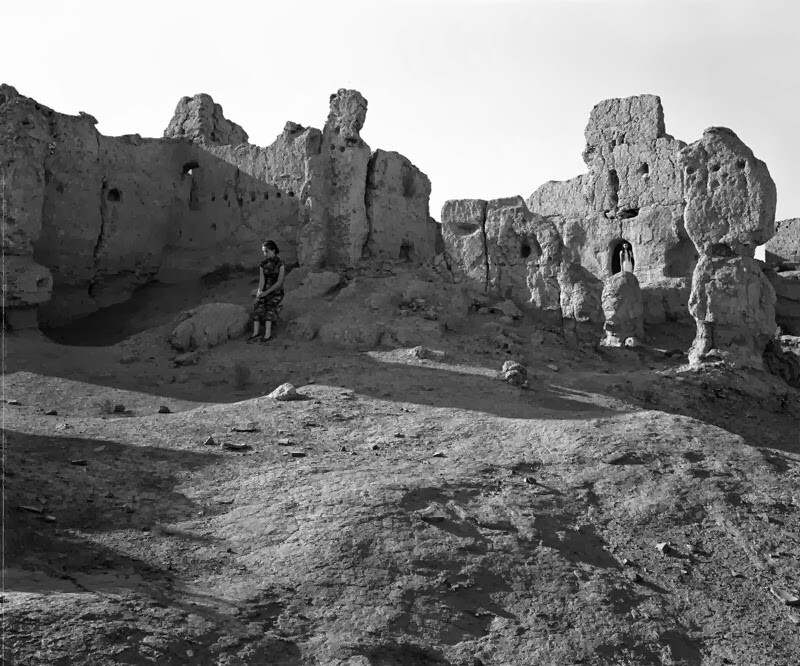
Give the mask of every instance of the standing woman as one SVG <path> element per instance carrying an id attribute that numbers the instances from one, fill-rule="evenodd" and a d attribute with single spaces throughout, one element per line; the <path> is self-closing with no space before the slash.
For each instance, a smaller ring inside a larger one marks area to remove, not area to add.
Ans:
<path id="1" fill-rule="evenodd" d="M 264 257 L 259 266 L 260 278 L 255 302 L 253 308 L 254 324 L 253 335 L 247 339 L 247 343 L 266 342 L 271 339 L 273 323 L 277 320 L 284 294 L 283 285 L 285 274 L 284 262 L 279 258 L 279 248 L 273 240 L 266 240 L 262 246 Z M 262 322 L 264 326 L 263 336 L 259 334 Z"/>

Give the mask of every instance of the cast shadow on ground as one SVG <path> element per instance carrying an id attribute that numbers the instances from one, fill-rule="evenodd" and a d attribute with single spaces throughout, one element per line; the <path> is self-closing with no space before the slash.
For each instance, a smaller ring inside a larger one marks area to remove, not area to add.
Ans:
<path id="1" fill-rule="evenodd" d="M 191 519 L 202 511 L 205 517 L 228 510 L 223 506 L 211 506 L 193 501 L 177 490 L 177 474 L 219 462 L 215 455 L 145 446 L 135 447 L 108 440 L 31 435 L 5 429 L 3 434 L 5 457 L 5 553 L 5 594 L 19 592 L 41 594 L 57 592 L 90 593 L 98 595 L 133 593 L 178 612 L 201 615 L 214 626 L 211 635 L 225 635 L 242 623 L 220 609 L 231 604 L 217 597 L 200 598 L 182 589 L 182 572 L 174 568 L 170 553 L 212 544 L 210 539 L 160 527 L 160 523 L 172 523 Z M 125 553 L 105 544 L 102 533 L 127 530 L 132 536 Z M 221 566 L 228 566 L 230 557 L 223 544 L 217 557 Z M 135 554 L 139 549 L 143 553 L 164 552 L 164 558 L 142 559 Z M 299 649 L 283 641 L 280 649 L 299 658 Z M 136 548 L 137 534 L 144 543 Z"/>

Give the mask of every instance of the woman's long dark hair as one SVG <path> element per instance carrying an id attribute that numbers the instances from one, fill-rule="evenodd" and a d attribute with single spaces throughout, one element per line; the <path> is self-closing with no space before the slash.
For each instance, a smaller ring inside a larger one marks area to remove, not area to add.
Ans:
<path id="1" fill-rule="evenodd" d="M 263 243 L 263 247 L 264 247 L 272 251 L 277 255 L 280 253 L 279 249 L 276 243 L 272 240 L 267 240 Z"/>

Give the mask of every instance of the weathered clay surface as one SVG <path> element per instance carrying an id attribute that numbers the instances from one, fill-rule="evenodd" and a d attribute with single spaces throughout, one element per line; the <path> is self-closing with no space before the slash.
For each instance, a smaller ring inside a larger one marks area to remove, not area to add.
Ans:
<path id="1" fill-rule="evenodd" d="M 172 138 L 187 139 L 201 143 L 227 145 L 234 145 L 247 143 L 248 135 L 241 126 L 229 120 L 224 116 L 222 107 L 212 99 L 210 95 L 201 93 L 190 97 L 184 96 L 178 103 L 172 119 L 164 132 L 164 138 Z"/>
<path id="2" fill-rule="evenodd" d="M 800 269 L 800 218 L 792 218 L 775 222 L 775 235 L 765 244 L 766 258 L 767 262 L 773 265 Z"/>
<path id="3" fill-rule="evenodd" d="M 444 203 L 441 215 L 442 234 L 449 263 L 454 274 L 463 279 L 467 279 L 485 289 L 488 278 L 488 269 L 484 226 L 486 219 L 487 201 L 478 199 L 466 199 L 462 200 L 449 200 Z"/>
<path id="4" fill-rule="evenodd" d="M 353 265 L 361 258 L 372 227 L 366 209 L 370 148 L 358 136 L 366 114 L 366 101 L 358 92 L 342 90 L 331 98 L 331 110 L 325 132 L 289 122 L 271 147 L 248 145 L 245 130 L 225 118 L 220 107 L 207 94 L 181 99 L 163 139 L 143 139 L 137 135 L 107 138 L 98 133 L 91 115 L 69 116 L 48 109 L 3 85 L 0 100 L 3 109 L 0 136 L 7 212 L 4 222 L 4 254 L 28 258 L 25 263 L 40 278 L 37 264 L 53 272 L 51 297 L 32 291 L 18 261 L 14 280 L 5 290 L 8 302 L 25 309 L 39 305 L 39 322 L 48 327 L 58 326 L 129 298 L 135 289 L 151 281 L 180 282 L 232 266 L 253 267 L 261 259 L 260 244 L 268 237 L 277 242 L 286 263 Z M 416 260 L 433 258 L 439 233 L 428 214 L 429 180 L 399 154 L 378 151 L 370 191 L 378 238 L 385 236 L 395 255 L 412 244 Z M 47 288 L 47 280 L 36 289 Z"/>
<path id="5" fill-rule="evenodd" d="M 800 336 L 800 271 L 788 271 L 777 273 L 772 270 L 764 270 L 765 274 L 775 291 L 776 297 L 775 308 L 776 322 L 784 332 L 791 335 Z"/>
<path id="6" fill-rule="evenodd" d="M 369 223 L 369 235 L 366 246 L 367 256 L 421 262 L 435 255 L 435 227 L 430 226 L 429 205 L 431 183 L 427 176 L 399 153 L 376 150 L 369 161 L 366 188 L 366 212 Z"/>
<path id="7" fill-rule="evenodd" d="M 614 261 L 619 246 L 624 240 L 631 244 L 636 261 L 635 272 L 642 286 L 646 320 L 655 323 L 686 316 L 685 298 L 688 292 L 688 281 L 698 255 L 684 228 L 681 172 L 676 164 L 678 152 L 685 144 L 665 133 L 663 108 L 657 95 L 605 100 L 593 108 L 586 129 L 586 147 L 583 155 L 589 172 L 567 181 L 551 181 L 538 188 L 527 200 L 530 210 L 552 220 L 562 235 L 566 256 L 585 267 L 597 278 L 603 279 L 619 270 Z M 677 310 L 668 309 L 677 302 Z"/>
<path id="8" fill-rule="evenodd" d="M 50 270 L 38 264 L 28 257 L 11 255 L 3 257 L 4 279 L 2 285 L 2 308 L 14 308 L 40 304 L 49 300 L 52 289 L 52 276 Z"/>
<path id="9" fill-rule="evenodd" d="M 641 292 L 637 278 L 632 272 L 621 272 L 606 278 L 602 293 L 602 306 L 605 317 L 603 345 L 616 347 L 623 346 L 628 338 L 633 338 L 640 343 L 643 339 L 644 334 L 643 325 L 643 312 Z"/>
<path id="10" fill-rule="evenodd" d="M 176 350 L 185 352 L 213 347 L 240 336 L 245 332 L 249 319 L 249 313 L 245 308 L 239 305 L 230 303 L 209 303 L 182 314 L 170 335 L 169 340 L 171 346 Z"/>
<path id="11" fill-rule="evenodd" d="M 752 152 L 729 128 L 713 127 L 704 131 L 703 137 L 681 151 L 679 155 L 679 164 L 684 173 L 685 185 L 684 189 L 686 230 L 693 242 L 703 254 L 722 256 L 731 253 L 752 258 L 758 245 L 762 245 L 773 236 L 776 199 L 776 187 L 765 164 L 754 156 Z"/>
<path id="12" fill-rule="evenodd" d="M 767 342 L 776 335 L 775 308 L 775 292 L 757 261 L 749 257 L 718 257 L 702 256 L 694 271 L 689 309 L 697 324 L 697 334 L 689 355 L 690 363 L 700 363 L 709 359 L 719 358 L 735 365 L 761 367 L 763 352 Z"/>
<path id="13" fill-rule="evenodd" d="M 325 168 L 324 195 L 327 238 L 326 247 L 326 263 L 333 265 L 351 265 L 360 259 L 369 234 L 365 197 L 368 167 L 371 151 L 359 134 L 366 118 L 367 101 L 358 91 L 341 89 L 331 97 L 329 115 L 323 130 L 321 155 L 311 160 L 324 160 Z"/>

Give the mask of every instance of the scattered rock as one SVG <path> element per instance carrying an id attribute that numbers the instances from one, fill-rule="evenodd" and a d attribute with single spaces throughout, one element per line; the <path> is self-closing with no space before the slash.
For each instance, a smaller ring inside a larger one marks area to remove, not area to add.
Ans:
<path id="1" fill-rule="evenodd" d="M 553 364 L 548 364 L 546 367 L 552 371 L 554 372 L 558 372 L 559 371 L 559 367 L 557 365 Z"/>
<path id="2" fill-rule="evenodd" d="M 505 300 L 490 307 L 490 311 L 493 312 L 498 313 L 513 320 L 520 319 L 523 315 L 522 311 L 510 300 Z"/>
<path id="3" fill-rule="evenodd" d="M 45 415 L 50 416 L 54 416 L 58 415 L 58 414 L 57 410 L 53 409 L 52 409 L 45 412 Z"/>
<path id="4" fill-rule="evenodd" d="M 306 396 L 297 392 L 294 386 L 290 383 L 284 383 L 269 393 L 267 397 L 277 401 L 289 401 L 302 400 L 306 398 Z"/>
<path id="5" fill-rule="evenodd" d="M 306 453 L 302 451 L 291 451 L 289 455 L 293 458 L 299 458 L 306 457 Z"/>
<path id="6" fill-rule="evenodd" d="M 45 522 L 51 523 L 55 523 L 57 520 L 55 516 L 47 514 L 49 515 L 46 515 L 42 516 L 42 520 Z"/>
<path id="7" fill-rule="evenodd" d="M 432 457 L 437 458 L 442 458 L 446 457 L 446 454 L 442 451 L 436 451 L 432 456 Z"/>
<path id="8" fill-rule="evenodd" d="M 6 404 L 14 406 L 20 406 L 21 404 L 18 400 L 14 399 L 8 399 L 10 400 L 6 400 Z"/>
<path id="9" fill-rule="evenodd" d="M 797 595 L 785 589 L 776 587 L 771 587 L 770 592 L 779 600 L 787 606 L 793 607 L 800 606 L 800 597 Z"/>
<path id="10" fill-rule="evenodd" d="M 669 555 L 674 553 L 673 546 L 668 542 L 661 542 L 656 545 L 656 549 L 664 555 Z"/>
<path id="11" fill-rule="evenodd" d="M 177 367 L 195 365 L 199 362 L 200 354 L 198 351 L 194 351 L 176 355 L 172 360 L 173 366 Z"/>
<path id="12" fill-rule="evenodd" d="M 73 459 L 75 460 L 70 460 L 70 464 L 72 465 L 79 466 L 86 466 L 89 462 L 85 459 Z"/>
<path id="13" fill-rule="evenodd" d="M 227 442 L 221 444 L 222 448 L 233 451 L 241 451 L 248 450 L 252 448 L 249 444 L 242 444 Z"/>
<path id="14" fill-rule="evenodd" d="M 259 432 L 260 429 L 255 422 L 249 422 L 233 426 L 231 429 L 232 432 L 247 433 L 252 433 Z"/>
<path id="15" fill-rule="evenodd" d="M 502 367 L 501 374 L 502 380 L 514 386 L 527 387 L 528 373 L 526 368 L 521 364 L 515 361 L 505 361 Z"/>
<path id="16" fill-rule="evenodd" d="M 124 404 L 116 404 L 113 408 L 113 413 L 124 413 L 126 412 L 126 408 Z"/>
<path id="17" fill-rule="evenodd" d="M 417 517 L 425 522 L 433 524 L 442 523 L 448 518 L 437 505 L 432 504 L 424 509 L 414 512 Z"/>
<path id="18" fill-rule="evenodd" d="M 17 507 L 19 511 L 24 511 L 39 514 L 44 513 L 42 508 L 26 505 L 21 505 Z"/>
<path id="19" fill-rule="evenodd" d="M 169 414 L 171 413 L 171 409 L 167 406 L 163 405 L 161 405 L 158 410 L 159 415 L 160 414 Z"/>
<path id="20" fill-rule="evenodd" d="M 280 446 L 292 446 L 296 443 L 294 441 L 288 438 L 282 438 L 277 440 L 277 444 Z"/>
<path id="21" fill-rule="evenodd" d="M 213 437 L 214 436 L 210 436 L 202 443 L 206 446 L 215 446 L 218 444 L 217 443 Z"/>
<path id="22" fill-rule="evenodd" d="M 446 352 L 442 350 L 436 350 L 421 346 L 417 346 L 408 350 L 409 355 L 420 359 L 438 361 L 443 361 L 446 357 Z"/>

